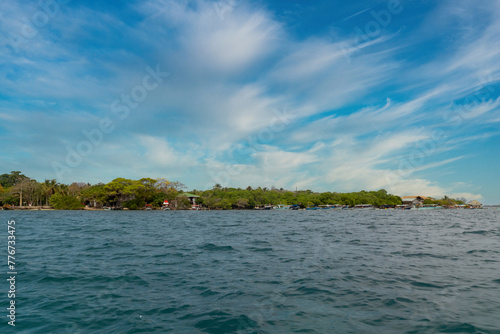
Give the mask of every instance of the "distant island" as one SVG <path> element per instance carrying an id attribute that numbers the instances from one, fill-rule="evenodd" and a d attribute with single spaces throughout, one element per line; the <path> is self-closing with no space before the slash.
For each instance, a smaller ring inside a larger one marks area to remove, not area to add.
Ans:
<path id="1" fill-rule="evenodd" d="M 408 205 L 416 206 L 466 206 L 465 201 L 444 196 L 441 200 L 423 196 L 406 196 L 407 201 L 382 189 L 377 191 L 363 191 L 345 193 L 335 192 L 315 192 L 311 190 L 302 190 L 292 191 L 281 188 L 233 188 L 223 187 L 219 184 L 214 185 L 212 189 L 185 191 L 185 185 L 178 181 L 170 181 L 164 178 L 144 178 L 137 180 L 117 178 L 110 182 L 97 184 L 83 183 L 62 184 L 53 179 L 39 182 L 24 175 L 19 170 L 0 175 L 0 209 L 24 209 L 29 208 L 71 210 L 87 209 L 91 210 L 102 209 L 152 210 L 161 208 L 175 210 L 204 209 L 216 210 L 247 209 L 259 209 L 291 207 L 297 208 L 368 207 L 389 208 Z"/>

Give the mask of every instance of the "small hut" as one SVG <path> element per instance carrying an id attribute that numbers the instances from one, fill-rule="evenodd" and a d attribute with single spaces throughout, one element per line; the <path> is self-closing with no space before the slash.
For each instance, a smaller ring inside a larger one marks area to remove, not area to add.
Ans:
<path id="1" fill-rule="evenodd" d="M 183 193 L 178 196 L 180 197 L 187 197 L 192 205 L 196 205 L 196 199 L 201 197 L 191 193 Z"/>
<path id="2" fill-rule="evenodd" d="M 417 207 L 422 206 L 424 201 L 430 197 L 422 196 L 404 196 L 402 197 L 401 197 L 403 205 L 405 205 L 411 207 Z"/>
<path id="3" fill-rule="evenodd" d="M 468 202 L 468 206 L 473 209 L 478 209 L 482 208 L 482 204 L 479 202 L 475 200 Z"/>

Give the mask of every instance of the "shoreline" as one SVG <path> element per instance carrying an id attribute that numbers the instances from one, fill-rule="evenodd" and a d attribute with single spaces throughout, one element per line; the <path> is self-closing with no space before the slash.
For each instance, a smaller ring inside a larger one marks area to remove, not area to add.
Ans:
<path id="1" fill-rule="evenodd" d="M 467 208 L 442 208 L 430 209 L 420 208 L 402 209 L 388 208 L 384 209 L 380 208 L 360 209 L 356 208 L 342 209 L 308 209 L 304 208 L 295 210 L 289 209 L 272 209 L 268 210 L 250 209 L 231 209 L 227 210 L 219 209 L 202 209 L 196 210 L 184 209 L 174 210 L 152 209 L 144 209 L 132 210 L 125 208 L 123 209 L 113 210 L 97 208 L 85 208 L 72 210 L 70 209 L 56 209 L 49 207 L 33 207 L 16 207 L 4 208 L 0 207 L 0 211 L 128 211 L 132 212 L 147 211 L 281 211 L 279 212 L 286 211 L 430 211 L 457 210 L 462 211 L 485 210 L 499 210 L 500 207 Z"/>

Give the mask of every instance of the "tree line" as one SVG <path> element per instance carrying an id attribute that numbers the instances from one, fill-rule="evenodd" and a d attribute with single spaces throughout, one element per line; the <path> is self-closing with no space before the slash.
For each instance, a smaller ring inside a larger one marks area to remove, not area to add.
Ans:
<path id="1" fill-rule="evenodd" d="M 466 203 L 468 201 L 464 198 L 456 199 L 450 198 L 446 195 L 441 199 L 435 199 L 429 198 L 425 199 L 423 203 L 424 205 L 429 204 L 443 206 L 451 206 L 462 205 Z"/>
<path id="2" fill-rule="evenodd" d="M 158 209 L 166 199 L 176 209 L 191 209 L 191 204 L 186 195 L 186 186 L 179 181 L 170 181 L 164 178 L 144 178 L 137 180 L 122 178 L 117 178 L 108 183 L 100 183 L 92 185 L 88 183 L 82 183 L 62 184 L 53 179 L 39 182 L 24 175 L 19 171 L 13 171 L 9 174 L 0 174 L 0 206 L 12 205 L 17 206 L 50 206 L 56 209 L 80 209 L 86 206 L 100 208 L 104 206 L 129 208 L 133 210 L 142 209 L 147 205 Z M 206 208 L 227 210 L 232 209 L 251 209 L 257 206 L 282 204 L 287 205 L 298 205 L 303 207 L 338 204 L 352 206 L 359 204 L 370 204 L 376 206 L 393 206 L 402 204 L 401 197 L 388 193 L 383 189 L 376 191 L 362 191 L 346 193 L 334 192 L 316 192 L 309 190 L 292 191 L 283 189 L 271 188 L 229 188 L 217 184 L 210 190 L 193 190 L 188 192 L 197 196 L 196 202 Z M 446 197 L 442 201 L 450 202 L 450 198 Z"/>
<path id="3" fill-rule="evenodd" d="M 104 206 L 123 207 L 130 209 L 142 209 L 148 204 L 154 207 L 160 207 L 165 200 L 176 201 L 185 186 L 181 183 L 176 181 L 172 182 L 162 178 L 157 179 L 145 178 L 134 180 L 123 178 L 117 178 L 108 183 L 99 183 L 94 185 L 83 183 L 62 184 L 53 179 L 39 182 L 24 175 L 19 171 L 13 171 L 9 174 L 0 174 L 0 206 L 51 206 L 56 209 L 80 209 L 86 206 L 99 208 Z"/>
<path id="4" fill-rule="evenodd" d="M 402 203 L 399 196 L 388 194 L 386 190 L 382 189 L 377 191 L 363 191 L 347 193 L 331 192 L 315 192 L 308 190 L 291 191 L 283 189 L 271 188 L 257 188 L 247 187 L 246 189 L 221 187 L 218 183 L 212 189 L 203 191 L 195 192 L 199 197 L 198 202 L 204 206 L 213 209 L 250 209 L 257 206 L 282 204 L 287 205 L 297 205 L 305 207 L 336 204 L 353 206 L 359 204 L 371 204 L 375 206 L 389 205 L 394 206 Z"/>

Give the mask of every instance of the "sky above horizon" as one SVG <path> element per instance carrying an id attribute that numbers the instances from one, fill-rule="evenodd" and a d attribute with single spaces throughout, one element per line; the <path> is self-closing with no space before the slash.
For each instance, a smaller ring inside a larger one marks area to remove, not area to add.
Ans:
<path id="1" fill-rule="evenodd" d="M 0 14 L 0 174 L 18 170 L 37 180 L 56 179 L 61 182 L 108 182 L 117 177 L 134 178 L 161 177 L 182 182 L 190 189 L 208 189 L 217 183 L 229 187 L 270 187 L 338 192 L 385 189 L 397 195 L 452 196 L 494 204 L 500 204 L 500 149 L 500 1 L 354 1 L 250 1 L 234 0 L 212 1 L 87 1 L 49 0 L 20 2 L 4 0 Z"/>

